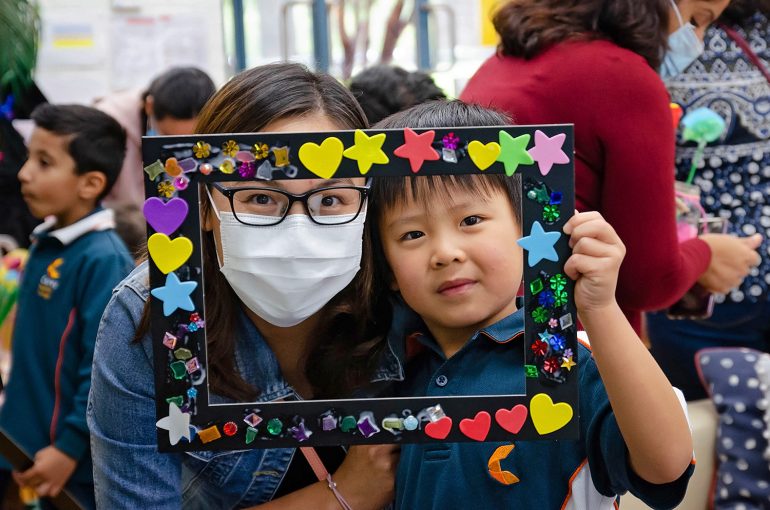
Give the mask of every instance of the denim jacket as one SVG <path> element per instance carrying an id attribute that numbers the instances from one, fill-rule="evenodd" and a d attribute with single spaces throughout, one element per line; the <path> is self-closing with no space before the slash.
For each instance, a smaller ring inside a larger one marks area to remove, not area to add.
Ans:
<path id="1" fill-rule="evenodd" d="M 157 449 L 152 346 L 149 334 L 139 343 L 131 342 L 149 293 L 147 268 L 144 264 L 132 272 L 115 290 L 102 318 L 97 339 L 87 412 L 93 458 L 96 501 L 99 508 L 119 509 L 238 508 L 260 504 L 271 500 L 297 450 L 290 448 L 211 452 L 159 453 Z M 255 327 L 244 315 L 239 325 L 235 357 L 236 366 L 246 381 L 261 389 L 258 401 L 268 401 L 297 396 L 283 378 L 276 358 Z M 403 379 L 403 369 L 393 353 L 387 350 L 382 364 L 372 379 L 381 381 Z M 225 402 L 223 398 L 211 395 L 211 402 Z"/>

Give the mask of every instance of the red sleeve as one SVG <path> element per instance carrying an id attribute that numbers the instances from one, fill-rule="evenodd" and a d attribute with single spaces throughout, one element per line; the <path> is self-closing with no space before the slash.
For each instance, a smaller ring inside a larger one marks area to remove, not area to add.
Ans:
<path id="1" fill-rule="evenodd" d="M 598 81 L 603 100 L 597 102 L 592 123 L 596 130 L 599 144 L 603 149 L 603 176 L 600 193 L 601 213 L 615 229 L 625 244 L 627 253 L 620 271 L 617 294 L 620 306 L 627 310 L 654 310 L 664 308 L 676 302 L 708 267 L 711 255 L 708 245 L 699 238 L 678 244 L 675 226 L 674 179 L 674 133 L 670 118 L 669 97 L 661 80 L 645 64 L 613 61 L 605 74 L 607 79 Z M 587 171 L 578 158 L 576 172 L 578 178 Z"/>

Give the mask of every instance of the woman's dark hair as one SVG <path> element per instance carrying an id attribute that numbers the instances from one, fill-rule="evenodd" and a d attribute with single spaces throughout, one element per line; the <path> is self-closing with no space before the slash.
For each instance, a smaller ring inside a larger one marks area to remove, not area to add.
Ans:
<path id="1" fill-rule="evenodd" d="M 370 278 L 374 283 L 372 295 L 374 299 L 373 307 L 378 315 L 391 316 L 383 310 L 389 306 L 384 303 L 393 276 L 385 257 L 379 232 L 379 225 L 386 210 L 410 200 L 427 205 L 438 200 L 451 201 L 452 193 L 458 189 L 472 193 L 482 200 L 494 192 L 503 192 L 508 198 L 517 223 L 521 226 L 521 181 L 519 173 L 509 178 L 503 174 L 480 175 L 476 174 L 463 174 L 419 177 L 380 177 L 372 182 L 368 220 L 366 230 L 373 243 L 374 267 L 375 274 Z M 427 102 L 395 114 L 378 123 L 373 127 L 381 129 L 400 129 L 407 128 L 422 129 L 444 127 L 500 126 L 511 124 L 510 118 L 504 113 L 488 108 L 458 100 Z"/>
<path id="2" fill-rule="evenodd" d="M 106 177 L 106 183 L 99 200 L 109 193 L 117 179 L 121 170 L 125 153 L 126 134 L 121 125 L 109 115 L 91 107 L 80 105 L 56 105 L 44 103 L 34 109 L 31 116 L 36 126 L 63 137 L 67 140 L 67 151 L 75 163 L 75 172 L 80 175 L 94 170 L 101 173 Z"/>
<path id="3" fill-rule="evenodd" d="M 553 45 L 568 40 L 606 39 L 621 47 L 637 53 L 645 59 L 653 69 L 659 69 L 667 44 L 670 4 L 669 0 L 511 0 L 495 11 L 493 23 L 502 40 L 497 50 L 505 55 L 531 59 Z"/>
<path id="4" fill-rule="evenodd" d="M 349 87 L 358 101 L 365 113 L 369 122 L 373 124 L 390 115 L 426 101 L 446 98 L 444 92 L 439 88 L 428 74 L 420 71 L 409 72 L 400 67 L 388 65 L 378 65 L 367 68 L 352 78 Z"/>
<path id="5" fill-rule="evenodd" d="M 758 12 L 770 18 L 770 0 L 732 0 L 720 16 L 719 21 L 729 25 L 742 25 L 750 21 L 753 16 Z"/>
<path id="6" fill-rule="evenodd" d="M 331 76 L 314 73 L 299 64 L 280 63 L 256 67 L 236 75 L 211 98 L 199 115 L 196 130 L 199 134 L 258 132 L 273 121 L 316 113 L 324 114 L 342 129 L 367 128 L 368 123 L 356 100 L 345 87 Z M 361 270 L 351 283 L 324 308 L 323 322 L 306 362 L 306 374 L 313 387 L 315 398 L 344 396 L 353 388 L 364 383 L 376 364 L 383 343 L 361 341 L 372 336 L 369 332 L 371 314 L 368 301 L 362 298 L 370 295 L 371 283 L 368 279 L 373 272 L 364 269 L 370 262 L 370 241 L 364 237 Z M 204 232 L 202 238 L 204 270 L 209 379 L 212 392 L 239 401 L 252 400 L 260 392 L 240 377 L 235 365 L 236 330 L 239 310 L 237 297 L 218 267 L 213 232 Z M 136 340 L 141 339 L 148 332 L 149 309 L 146 305 L 142 325 L 137 332 Z M 204 199 L 201 206 L 202 216 L 208 214 L 209 204 Z"/>

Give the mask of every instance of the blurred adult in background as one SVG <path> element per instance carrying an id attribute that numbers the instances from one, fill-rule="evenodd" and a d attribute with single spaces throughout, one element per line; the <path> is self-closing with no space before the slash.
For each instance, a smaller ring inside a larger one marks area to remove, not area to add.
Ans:
<path id="1" fill-rule="evenodd" d="M 140 205 L 145 199 L 141 147 L 141 137 L 145 135 L 180 135 L 192 133 L 199 113 L 206 102 L 216 89 L 215 84 L 205 72 L 193 67 L 177 67 L 168 70 L 155 78 L 146 90 L 129 90 L 113 94 L 97 101 L 94 106 L 115 118 L 123 126 L 127 133 L 127 152 L 119 179 L 108 197 L 106 202 L 126 202 Z"/>
<path id="2" fill-rule="evenodd" d="M 494 15 L 494 25 L 501 38 L 498 53 L 487 60 L 470 80 L 460 99 L 502 109 L 522 124 L 575 123 L 576 201 L 578 210 L 598 210 L 618 232 L 628 251 L 618 281 L 617 300 L 637 332 L 641 329 L 641 311 L 661 309 L 675 302 L 697 282 L 714 291 L 725 291 L 739 284 L 759 258 L 755 250 L 762 239 L 758 236 L 745 239 L 712 233 L 678 244 L 675 223 L 674 180 L 674 137 L 668 94 L 657 71 L 672 75 L 690 64 L 703 49 L 695 27 L 703 28 L 713 22 L 728 4 L 726 0 L 517 0 L 505 3 Z"/>
<path id="3" fill-rule="evenodd" d="M 696 374 L 693 356 L 700 348 L 726 346 L 747 347 L 770 352 L 770 231 L 770 110 L 766 107 L 770 102 L 770 0 L 733 0 L 716 25 L 706 32 L 704 53 L 682 73 L 666 81 L 672 100 L 682 106 L 685 113 L 703 107 L 711 108 L 726 120 L 727 128 L 721 138 L 705 148 L 702 167 L 696 171 L 694 182 L 701 190 L 701 203 L 706 213 L 727 219 L 729 231 L 741 235 L 763 234 L 764 238 L 760 251 L 762 261 L 739 286 L 731 290 L 715 308 L 711 318 L 700 320 L 671 320 L 662 312 L 647 315 L 648 334 L 653 354 L 673 384 L 682 389 L 689 400 L 707 396 Z M 682 181 L 688 176 L 695 151 L 694 144 L 680 141 L 676 151 L 677 177 Z"/>
<path id="4" fill-rule="evenodd" d="M 409 72 L 397 66 L 387 65 L 376 65 L 362 71 L 351 79 L 349 87 L 364 111 L 371 125 L 390 115 L 426 101 L 433 100 L 446 99 L 445 93 L 439 88 L 428 74 L 420 71 Z"/>

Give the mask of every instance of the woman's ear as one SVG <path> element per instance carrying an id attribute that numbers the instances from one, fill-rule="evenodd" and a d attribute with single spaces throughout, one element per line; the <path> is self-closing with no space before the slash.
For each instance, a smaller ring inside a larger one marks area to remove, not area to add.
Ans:
<path id="1" fill-rule="evenodd" d="M 145 99 L 144 106 L 143 104 L 144 111 L 148 118 L 149 118 L 153 117 L 154 113 L 154 98 L 152 95 L 148 95 Z"/>

